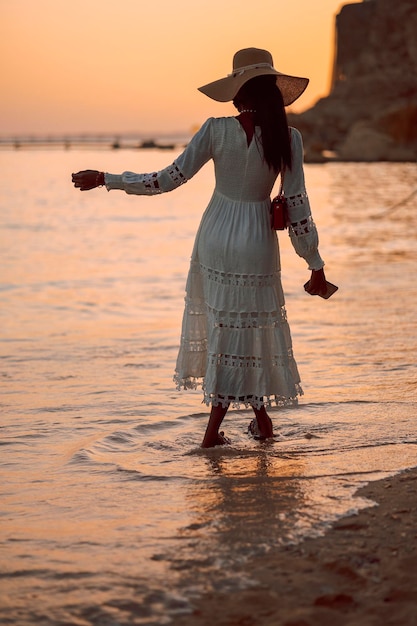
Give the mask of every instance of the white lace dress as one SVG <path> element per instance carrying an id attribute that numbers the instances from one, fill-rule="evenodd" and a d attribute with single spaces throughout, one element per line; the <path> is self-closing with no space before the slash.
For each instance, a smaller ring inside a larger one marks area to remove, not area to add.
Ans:
<path id="1" fill-rule="evenodd" d="M 274 402 L 282 405 L 294 403 L 302 392 L 293 353 L 280 276 L 280 259 L 277 237 L 270 225 L 270 196 L 276 177 L 264 161 L 258 126 L 249 147 L 243 127 L 235 117 L 209 118 L 174 163 L 160 172 L 141 174 L 126 172 L 121 175 L 105 174 L 106 189 L 122 189 L 128 193 L 150 195 L 170 191 L 189 180 L 211 158 L 214 162 L 216 183 L 213 195 L 204 213 L 196 236 L 187 283 L 181 341 L 174 379 L 179 390 L 202 386 L 205 404 L 260 407 Z M 320 269 L 324 264 L 318 252 L 318 236 L 311 214 L 304 181 L 302 140 L 299 131 L 291 128 L 293 163 L 292 170 L 285 173 L 284 188 L 289 207 L 290 225 L 289 233 L 296 252 L 306 260 L 310 269 Z"/>

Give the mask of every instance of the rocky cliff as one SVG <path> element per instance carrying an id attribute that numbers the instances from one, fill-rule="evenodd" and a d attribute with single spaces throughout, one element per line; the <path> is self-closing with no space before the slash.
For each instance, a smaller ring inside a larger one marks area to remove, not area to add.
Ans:
<path id="1" fill-rule="evenodd" d="M 393 161 L 415 161 L 417 157 L 417 0 L 364 0 L 361 4 L 345 4 L 336 18 L 336 48 L 332 83 L 330 95 L 321 99 L 309 110 L 299 115 L 289 115 L 289 122 L 303 132 L 307 162 L 327 159 L 364 161 L 386 160 Z"/>

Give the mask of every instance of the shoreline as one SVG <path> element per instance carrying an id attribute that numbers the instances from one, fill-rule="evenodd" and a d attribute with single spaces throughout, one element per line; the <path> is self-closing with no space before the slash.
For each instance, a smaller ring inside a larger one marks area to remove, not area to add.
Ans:
<path id="1" fill-rule="evenodd" d="M 247 572 L 258 584 L 252 588 L 228 594 L 209 592 L 194 603 L 193 612 L 173 619 L 172 626 L 256 626 L 352 626 L 412 626 L 417 623 L 417 468 L 413 468 L 389 478 L 369 483 L 357 491 L 356 496 L 364 497 L 378 504 L 361 510 L 356 514 L 337 520 L 323 537 L 308 538 L 299 544 L 275 549 L 266 555 L 255 559 L 246 564 Z"/>

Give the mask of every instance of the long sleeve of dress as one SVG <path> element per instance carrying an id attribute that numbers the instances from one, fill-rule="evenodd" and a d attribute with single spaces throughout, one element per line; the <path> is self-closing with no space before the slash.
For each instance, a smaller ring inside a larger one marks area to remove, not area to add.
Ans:
<path id="1" fill-rule="evenodd" d="M 321 257 L 318 250 L 318 235 L 316 227 L 312 217 L 309 201 L 306 191 L 305 186 L 303 163 L 303 146 L 301 134 L 297 129 L 291 127 L 292 157 L 292 169 L 285 172 L 284 177 L 283 189 L 287 202 L 289 218 L 289 234 L 293 246 L 297 254 L 306 260 L 310 269 L 318 270 L 324 266 L 324 262 Z"/>
<path id="2" fill-rule="evenodd" d="M 105 173 L 105 184 L 108 191 L 115 189 L 124 190 L 127 194 L 152 195 L 171 191 L 185 183 L 196 174 L 206 162 L 212 158 L 211 117 L 193 137 L 184 151 L 171 165 L 157 172 L 140 174 L 128 171 L 120 175 Z"/>

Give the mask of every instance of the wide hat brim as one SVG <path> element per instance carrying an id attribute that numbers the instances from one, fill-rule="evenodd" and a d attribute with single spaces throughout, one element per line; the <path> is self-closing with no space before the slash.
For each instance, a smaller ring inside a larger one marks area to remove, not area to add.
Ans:
<path id="1" fill-rule="evenodd" d="M 232 101 L 240 89 L 246 82 L 255 77 L 261 75 L 275 75 L 277 84 L 282 94 L 285 106 L 289 105 L 299 98 L 305 90 L 309 82 L 309 78 L 298 77 L 285 74 L 279 72 L 272 67 L 255 68 L 245 70 L 243 73 L 238 70 L 232 74 L 226 77 L 207 84 L 197 89 L 212 99 L 221 102 Z"/>

